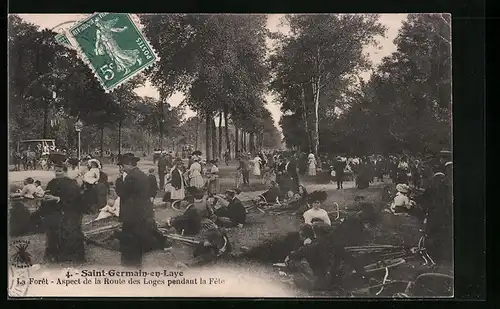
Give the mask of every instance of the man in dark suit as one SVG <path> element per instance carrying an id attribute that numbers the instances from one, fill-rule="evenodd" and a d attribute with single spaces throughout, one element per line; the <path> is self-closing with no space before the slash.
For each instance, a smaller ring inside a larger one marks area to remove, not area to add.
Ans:
<path id="1" fill-rule="evenodd" d="M 240 170 L 242 174 L 243 178 L 243 184 L 249 186 L 249 181 L 250 167 L 249 162 L 247 157 L 243 155 L 243 156 L 240 157 L 239 161 L 239 165 L 238 170 Z"/>
<path id="2" fill-rule="evenodd" d="M 216 223 L 221 226 L 229 227 L 233 227 L 237 226 L 242 227 L 245 222 L 246 218 L 246 210 L 242 203 L 236 196 L 236 191 L 227 189 L 225 193 L 225 198 L 218 197 L 223 199 L 223 204 L 227 204 L 227 206 L 223 206 L 215 211 L 215 214 L 217 218 Z"/>
<path id="3" fill-rule="evenodd" d="M 142 263 L 143 252 L 152 249 L 153 243 L 158 240 L 156 237 L 156 226 L 154 218 L 153 206 L 149 196 L 150 192 L 148 177 L 137 167 L 137 163 L 140 159 L 129 153 L 119 157 L 117 162 L 124 172 L 120 181 L 117 181 L 117 192 L 120 197 L 120 212 L 119 217 L 122 224 L 122 231 L 120 239 L 120 246 L 122 266 L 140 267 Z"/>
<path id="4" fill-rule="evenodd" d="M 167 157 L 165 153 L 162 153 L 159 159 L 158 160 L 158 166 L 159 182 L 159 186 L 160 186 L 159 190 L 162 191 L 164 190 L 165 182 L 165 178 L 167 171 L 168 161 Z"/>
<path id="5" fill-rule="evenodd" d="M 289 159 L 288 162 L 285 167 L 286 171 L 286 173 L 290 179 L 290 186 L 291 186 L 290 190 L 294 192 L 297 192 L 300 184 L 297 169 L 297 162 L 296 157 L 292 155 Z"/>

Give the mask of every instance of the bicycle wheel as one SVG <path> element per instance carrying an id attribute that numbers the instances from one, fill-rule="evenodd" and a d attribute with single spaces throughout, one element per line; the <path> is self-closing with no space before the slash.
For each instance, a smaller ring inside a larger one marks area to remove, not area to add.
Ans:
<path id="1" fill-rule="evenodd" d="M 409 287 L 408 291 L 404 291 L 411 297 L 452 297 L 454 293 L 454 276 L 438 273 L 425 273 L 418 276 L 415 280 L 412 286 Z"/>

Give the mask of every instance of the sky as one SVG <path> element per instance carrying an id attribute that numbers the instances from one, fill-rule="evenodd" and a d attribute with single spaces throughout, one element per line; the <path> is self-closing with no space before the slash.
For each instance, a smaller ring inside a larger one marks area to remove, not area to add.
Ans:
<path id="1" fill-rule="evenodd" d="M 406 18 L 408 14 L 381 14 L 379 20 L 381 24 L 385 25 L 387 29 L 385 37 L 378 36 L 379 47 L 369 47 L 365 48 L 365 52 L 372 61 L 374 65 L 379 65 L 383 57 L 387 56 L 396 51 L 396 47 L 393 42 L 397 35 L 402 23 Z M 51 28 L 58 26 L 54 31 L 67 29 L 72 25 L 69 23 L 59 26 L 61 23 L 77 21 L 87 16 L 87 14 L 17 14 L 26 21 L 44 28 Z M 281 14 L 268 14 L 267 28 L 274 33 L 278 31 L 286 34 L 289 30 L 280 24 L 280 19 L 285 15 Z M 267 103 L 267 107 L 271 112 L 277 128 L 281 131 L 278 123 L 281 116 L 281 112 L 278 104 L 273 99 L 273 95 L 267 94 L 265 97 Z M 137 89 L 136 91 L 140 96 L 160 97 L 157 91 L 148 81 L 145 86 Z M 167 100 L 171 105 L 176 106 L 181 103 L 184 97 L 182 93 L 176 92 Z M 185 112 L 187 117 L 197 115 L 189 109 Z M 369 78 L 371 73 L 366 71 L 362 76 L 365 80 Z M 268 50 L 271 50 L 271 42 L 268 40 Z"/>

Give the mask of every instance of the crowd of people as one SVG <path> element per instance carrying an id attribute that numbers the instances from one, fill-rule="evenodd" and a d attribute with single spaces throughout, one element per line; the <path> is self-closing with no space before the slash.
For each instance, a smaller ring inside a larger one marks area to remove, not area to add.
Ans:
<path id="1" fill-rule="evenodd" d="M 86 157 L 81 165 L 76 159 L 68 159 L 66 153 L 53 153 L 51 159 L 55 168 L 55 175 L 44 191 L 39 181 L 28 178 L 19 195 L 28 199 L 42 198 L 38 214 L 47 233 L 46 258 L 48 262 L 84 262 L 85 256 L 82 217 L 84 213 L 95 213 L 97 221 L 114 215 L 122 224 L 120 247 L 123 266 L 141 267 L 143 254 L 150 250 L 171 247 L 158 229 L 170 229 L 180 235 L 199 235 L 202 240 L 194 250 L 193 259 L 184 265 L 191 266 L 231 256 L 232 246 L 225 229 L 245 228 L 247 212 L 239 197 L 240 189 L 228 189 L 221 192 L 219 178 L 219 162 L 215 160 L 205 162 L 198 150 L 189 155 L 187 166 L 171 152 L 162 154 L 158 159 L 158 180 L 153 167 L 146 174 L 136 166 L 140 158 L 131 153 L 120 155 L 116 160 L 120 176 L 111 183 L 99 160 Z M 249 184 L 250 173 L 258 177 L 266 173 L 273 175 L 267 190 L 253 202 L 266 207 L 276 207 L 293 213 L 304 222 L 299 232 L 302 241 L 289 254 L 285 262 L 296 271 L 296 280 L 316 289 L 329 286 L 334 283 L 342 261 L 352 265 L 358 275 L 363 275 L 363 269 L 357 260 L 345 252 L 344 247 L 362 243 L 365 228 L 378 223 L 377 219 L 381 214 L 376 207 L 360 198 L 356 200 L 357 214 L 348 217 L 334 228 L 332 223 L 335 219 L 323 207 L 329 196 L 323 191 L 308 192 L 300 179 L 305 174 L 309 177 L 315 177 L 322 166 L 328 166 L 330 175 L 339 190 L 343 188 L 344 176 L 352 172 L 358 188 L 365 188 L 375 179 L 383 180 L 386 176 L 396 183 L 397 192 L 384 211 L 394 215 L 409 215 L 417 217 L 425 225 L 429 250 L 439 260 L 451 259 L 452 221 L 451 204 L 452 164 L 446 156 L 425 160 L 408 156 L 380 156 L 358 157 L 335 156 L 333 160 L 318 162 L 312 153 L 302 158 L 293 152 L 260 152 L 253 156 L 249 153 L 240 152 L 237 157 L 244 186 Z M 181 215 L 169 219 L 159 227 L 154 216 L 153 203 L 159 191 L 165 191 L 164 202 L 187 201 L 189 205 Z"/>

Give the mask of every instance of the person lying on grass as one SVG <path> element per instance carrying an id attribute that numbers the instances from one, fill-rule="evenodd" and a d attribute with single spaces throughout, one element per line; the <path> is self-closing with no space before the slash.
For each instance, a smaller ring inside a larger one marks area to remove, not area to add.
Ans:
<path id="1" fill-rule="evenodd" d="M 313 225 L 304 225 L 299 232 L 302 238 L 306 237 L 300 246 L 286 257 L 285 262 L 288 268 L 292 273 L 293 280 L 297 287 L 311 290 L 318 289 L 327 288 L 329 279 L 328 275 L 329 260 L 324 254 L 325 247 L 321 241 L 331 230 L 332 227 L 322 222 L 318 222 Z"/>
<path id="2" fill-rule="evenodd" d="M 258 197 L 254 202 L 255 203 L 260 204 L 262 203 L 266 205 L 271 204 L 275 204 L 280 205 L 279 197 L 281 196 L 281 192 L 279 187 L 277 183 L 275 181 L 271 181 L 269 188 L 269 189 L 260 195 Z"/>
<path id="3" fill-rule="evenodd" d="M 308 210 L 303 213 L 304 222 L 307 224 L 312 224 L 316 221 L 321 221 L 328 225 L 331 225 L 331 221 L 328 214 L 325 210 L 321 208 L 323 202 L 327 199 L 327 195 L 325 191 L 313 191 L 309 196 L 309 201 L 312 208 Z"/>
<path id="4" fill-rule="evenodd" d="M 217 195 L 215 197 L 219 202 L 220 200 L 221 207 L 215 210 L 214 213 L 216 219 L 215 223 L 220 226 L 227 227 L 242 227 L 245 222 L 246 218 L 246 210 L 240 200 L 236 197 L 237 191 L 229 189 L 225 191 L 225 196 Z"/>
<path id="5" fill-rule="evenodd" d="M 193 257 L 185 263 L 177 263 L 175 267 L 181 268 L 185 268 L 205 265 L 211 263 L 213 263 L 221 259 L 225 259 L 231 256 L 232 250 L 232 246 L 225 230 L 218 227 L 211 219 L 204 218 L 202 221 L 202 227 L 200 233 L 201 241 L 195 247 L 193 253 Z"/>
<path id="6" fill-rule="evenodd" d="M 333 229 L 329 226 L 321 222 L 313 224 L 313 229 L 315 234 L 315 238 L 312 243 L 301 247 L 300 249 L 293 252 L 285 259 L 285 264 L 290 265 L 293 270 L 302 272 L 302 277 L 306 279 L 309 287 L 315 289 L 329 289 L 333 286 L 341 284 L 338 279 L 342 274 L 339 267 L 343 264 L 348 264 L 354 269 L 352 273 L 362 277 L 365 272 L 363 265 L 360 260 L 345 251 L 345 247 L 364 243 L 366 233 L 366 227 L 377 223 L 377 216 L 372 204 L 366 203 L 362 203 L 359 210 L 356 214 L 345 219 L 337 228 Z M 298 265 L 303 264 L 303 258 L 307 261 L 313 273 L 308 272 L 306 268 L 299 268 Z"/>

